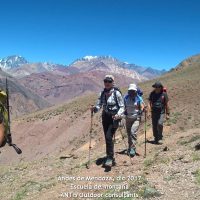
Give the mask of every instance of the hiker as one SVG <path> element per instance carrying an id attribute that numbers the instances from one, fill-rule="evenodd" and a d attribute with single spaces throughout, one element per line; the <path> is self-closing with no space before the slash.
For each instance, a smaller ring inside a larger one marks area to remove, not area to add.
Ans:
<path id="1" fill-rule="evenodd" d="M 154 140 L 153 143 L 155 144 L 159 144 L 159 140 L 162 140 L 163 136 L 163 126 L 165 114 L 166 112 L 166 118 L 168 121 L 170 115 L 168 103 L 168 96 L 166 92 L 166 91 L 163 90 L 164 88 L 161 82 L 157 82 L 151 86 L 155 89 L 150 93 L 149 98 L 149 110 L 151 113 L 152 123 Z"/>
<path id="2" fill-rule="evenodd" d="M 134 84 L 130 84 L 128 90 L 128 94 L 124 97 L 125 111 L 126 128 L 128 137 L 128 146 L 129 144 L 128 152 L 127 152 L 129 156 L 134 157 L 136 153 L 136 149 L 137 133 L 140 124 L 142 112 L 145 108 L 145 104 L 139 92 L 138 94 L 138 89 L 136 85 Z"/>
<path id="3" fill-rule="evenodd" d="M 113 137 L 119 125 L 119 122 L 121 117 L 124 112 L 124 103 L 122 95 L 118 88 L 114 87 L 114 77 L 111 75 L 106 75 L 104 79 L 104 86 L 105 86 L 104 90 L 100 93 L 96 106 L 91 106 L 91 111 L 95 113 L 98 112 L 103 106 L 102 117 L 102 123 L 105 137 L 106 145 L 106 152 L 107 156 L 105 161 L 104 166 L 110 167 L 115 164 L 114 153 L 114 146 Z"/>
<path id="4" fill-rule="evenodd" d="M 2 90 L 0 90 L 0 147 L 4 146 L 5 142 L 5 128 L 4 124 L 5 120 L 4 118 L 6 110 L 5 108 L 6 98 L 6 93 Z"/>

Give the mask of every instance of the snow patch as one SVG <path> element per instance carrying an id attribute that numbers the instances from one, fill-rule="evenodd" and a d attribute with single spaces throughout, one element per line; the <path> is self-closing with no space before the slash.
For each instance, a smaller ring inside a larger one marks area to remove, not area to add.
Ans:
<path id="1" fill-rule="evenodd" d="M 89 61 L 91 61 L 89 60 L 95 59 L 98 57 L 96 56 L 86 56 L 82 58 Z"/>

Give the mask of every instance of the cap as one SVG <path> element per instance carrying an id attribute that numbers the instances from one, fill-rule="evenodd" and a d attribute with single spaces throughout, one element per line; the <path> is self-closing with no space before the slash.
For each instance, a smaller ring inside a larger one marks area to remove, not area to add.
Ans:
<path id="1" fill-rule="evenodd" d="M 137 87 L 136 84 L 130 84 L 128 90 L 128 91 L 132 90 L 137 91 Z"/>
<path id="2" fill-rule="evenodd" d="M 104 79 L 104 80 L 113 81 L 114 81 L 114 76 L 112 75 L 106 75 Z"/>
<path id="3" fill-rule="evenodd" d="M 156 82 L 151 86 L 154 88 L 163 88 L 163 86 L 161 82 L 158 81 Z"/>

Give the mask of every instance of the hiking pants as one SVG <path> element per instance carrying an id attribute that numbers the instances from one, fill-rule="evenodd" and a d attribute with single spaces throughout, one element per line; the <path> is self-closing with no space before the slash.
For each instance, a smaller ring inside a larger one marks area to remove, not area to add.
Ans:
<path id="1" fill-rule="evenodd" d="M 126 128 L 128 136 L 128 139 L 129 149 L 131 148 L 135 148 L 135 147 L 137 140 L 137 132 L 139 128 L 140 122 L 140 118 L 132 119 L 134 118 L 126 118 Z"/>
<path id="2" fill-rule="evenodd" d="M 103 113 L 102 116 L 102 123 L 105 137 L 106 145 L 106 153 L 108 157 L 113 158 L 114 156 L 114 146 L 113 137 L 118 127 L 118 123 L 115 123 L 117 122 L 113 120 L 112 115 L 109 115 L 105 113 Z"/>
<path id="3" fill-rule="evenodd" d="M 164 118 L 165 114 L 163 113 L 156 112 L 152 112 L 152 121 L 153 131 L 153 135 L 156 141 L 161 140 L 162 140 L 163 134 L 163 128 Z"/>

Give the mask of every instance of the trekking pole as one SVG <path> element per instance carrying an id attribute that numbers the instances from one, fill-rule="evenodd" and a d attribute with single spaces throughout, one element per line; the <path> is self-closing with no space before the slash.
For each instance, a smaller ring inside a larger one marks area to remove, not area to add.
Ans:
<path id="1" fill-rule="evenodd" d="M 146 150 L 147 140 L 146 136 L 147 128 L 147 113 L 145 110 L 145 121 L 144 125 L 145 135 L 145 149 L 144 158 L 146 158 Z"/>
<path id="2" fill-rule="evenodd" d="M 10 124 L 11 124 L 10 120 L 11 122 L 10 117 L 10 109 L 9 100 L 9 96 L 8 81 L 6 76 L 6 93 L 7 97 L 6 102 L 6 107 L 8 115 L 8 133 L 6 137 L 6 141 L 10 147 L 11 145 L 15 150 L 17 154 L 21 154 L 22 152 L 22 150 L 18 147 L 17 146 L 17 145 L 12 143 L 12 138 Z"/>
<path id="3" fill-rule="evenodd" d="M 92 133 L 93 121 L 93 111 L 91 111 L 91 118 L 90 131 L 89 146 L 88 161 L 87 165 L 86 163 L 86 168 L 89 169 L 90 168 L 91 156 L 91 147 L 92 149 L 91 144 Z"/>
<path id="4" fill-rule="evenodd" d="M 122 137 L 122 139 L 124 142 L 125 147 L 127 150 L 128 152 L 128 147 L 126 143 L 124 135 L 123 135 L 121 127 L 119 127 L 120 132 Z M 133 165 L 133 164 L 130 154 L 129 155 L 131 165 Z"/>

